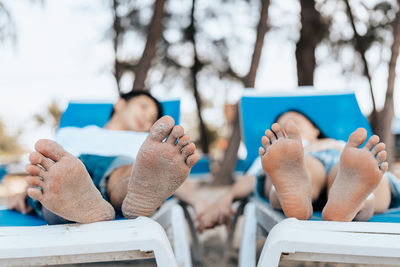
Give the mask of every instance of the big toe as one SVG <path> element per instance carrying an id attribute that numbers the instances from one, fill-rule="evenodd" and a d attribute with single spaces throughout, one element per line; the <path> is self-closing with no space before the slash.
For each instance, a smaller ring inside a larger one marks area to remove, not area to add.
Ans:
<path id="1" fill-rule="evenodd" d="M 160 141 L 160 142 L 164 140 L 171 132 L 173 128 L 175 123 L 173 118 L 169 116 L 163 116 L 163 117 L 156 121 L 151 128 L 150 131 L 149 137 L 154 140 Z"/>
<path id="2" fill-rule="evenodd" d="M 291 139 L 301 140 L 301 137 L 298 129 L 295 123 L 291 120 L 290 120 L 285 124 L 284 129 L 288 137 Z"/>
<path id="3" fill-rule="evenodd" d="M 367 131 L 363 128 L 359 128 L 351 134 L 347 142 L 346 146 L 353 147 L 360 147 L 365 141 L 367 137 Z"/>
<path id="4" fill-rule="evenodd" d="M 35 145 L 35 149 L 46 157 L 56 162 L 60 160 L 60 159 L 68 153 L 63 149 L 63 147 L 56 142 L 48 139 L 42 139 L 38 141 L 37 141 Z"/>

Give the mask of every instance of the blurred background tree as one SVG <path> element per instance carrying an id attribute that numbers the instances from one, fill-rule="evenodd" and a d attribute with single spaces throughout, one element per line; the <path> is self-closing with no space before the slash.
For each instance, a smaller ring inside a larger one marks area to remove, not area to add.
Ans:
<path id="1" fill-rule="evenodd" d="M 45 111 L 42 113 L 35 114 L 33 117 L 36 122 L 39 126 L 46 124 L 50 124 L 52 128 L 56 129 L 59 125 L 62 113 L 62 112 L 57 103 L 54 99 L 47 107 Z"/>
<path id="2" fill-rule="evenodd" d="M 387 145 L 390 159 L 392 159 L 394 146 L 390 127 L 394 114 L 394 99 L 396 68 L 400 38 L 399 33 L 399 4 L 397 0 L 378 0 L 374 1 L 360 0 L 293 0 L 289 3 L 269 0 L 194 0 L 190 1 L 174 0 L 133 1 L 129 0 L 106 0 L 107 10 L 112 18 L 107 34 L 107 39 L 112 41 L 114 55 L 113 72 L 119 93 L 139 89 L 152 90 L 176 88 L 184 88 L 191 93 L 195 107 L 191 122 L 199 132 L 196 143 L 203 153 L 211 155 L 219 139 L 224 138 L 223 150 L 216 159 L 215 181 L 220 184 L 232 183 L 240 140 L 240 135 L 237 108 L 226 100 L 239 88 L 254 88 L 258 70 L 262 57 L 265 37 L 278 32 L 293 44 L 293 57 L 296 61 L 297 85 L 314 85 L 316 71 L 321 67 L 334 63 L 340 66 L 345 77 L 362 77 L 369 87 L 372 110 L 369 118 L 374 131 L 379 134 Z M 4 0 L 0 0 L 0 42 L 17 39 L 12 15 Z M 223 109 L 217 99 L 223 99 L 230 108 L 230 115 L 225 124 L 225 132 L 221 132 L 209 114 L 210 110 Z M 37 122 L 57 124 L 60 112 L 56 104 L 52 103 L 52 109 L 34 117 Z M 383 66 L 388 70 L 386 92 L 379 92 L 373 85 L 377 70 Z M 283 15 L 292 17 L 294 22 L 288 26 L 287 17 L 271 16 L 278 8 Z M 289 6 L 297 6 L 291 14 L 282 9 Z M 381 107 L 379 99 L 384 95 L 385 101 Z M 43 1 L 25 1 L 42 4 Z M 293 27 L 288 32 L 287 27 Z"/>
<path id="3" fill-rule="evenodd" d="M 203 153 L 209 154 L 210 146 L 218 137 L 208 125 L 204 117 L 204 110 L 213 103 L 204 99 L 204 91 L 211 88 L 217 93 L 221 93 L 220 83 L 227 84 L 225 92 L 236 86 L 248 88 L 254 87 L 265 38 L 268 28 L 268 16 L 270 1 L 260 0 L 208 1 L 192 0 L 191 2 L 179 0 L 132 1 L 126 0 L 112 0 L 110 5 L 113 16 L 113 23 L 109 33 L 113 40 L 115 56 L 114 72 L 119 92 L 154 87 L 158 84 L 163 84 L 165 88 L 170 88 L 179 83 L 192 92 L 196 105 L 200 136 L 198 143 Z M 298 85 L 314 85 L 314 72 L 318 66 L 335 61 L 340 62 L 344 75 L 359 73 L 367 78 L 370 88 L 372 106 L 371 121 L 374 131 L 380 134 L 385 142 L 391 144 L 390 123 L 394 115 L 393 100 L 395 65 L 398 52 L 396 18 L 398 3 L 388 0 L 376 1 L 372 3 L 367 1 L 299 0 L 299 38 L 294 38 Z M 384 58 L 375 64 L 389 64 L 388 88 L 384 108 L 378 112 L 374 95 L 372 71 L 367 61 L 367 54 L 373 51 L 387 49 L 392 44 L 392 58 Z M 227 184 L 232 182 L 240 140 L 239 122 L 236 115 L 229 126 L 231 130 L 224 156 L 215 175 L 217 184 Z M 245 26 L 248 31 L 253 31 L 254 43 L 250 44 L 234 31 L 229 29 L 238 25 L 237 10 L 240 10 L 250 18 Z M 328 47 L 330 58 L 317 58 L 318 47 L 322 45 Z M 233 53 L 241 53 L 249 58 L 238 64 L 234 61 Z M 352 51 L 351 59 L 343 57 L 348 49 Z M 246 73 L 246 60 L 249 68 Z M 221 27 L 219 31 L 212 27 Z M 347 16 L 347 21 L 342 19 Z"/>
<path id="4" fill-rule="evenodd" d="M 13 160 L 15 156 L 19 156 L 25 152 L 22 146 L 19 141 L 19 137 L 21 133 L 20 130 L 14 133 L 10 133 L 7 131 L 6 126 L 0 118 L 0 160 L 3 161 L 3 160 L 8 161 L 11 157 Z M 3 44 L 9 42 L 13 45 L 15 45 L 17 38 L 17 34 L 13 17 L 4 1 L 0 0 L 0 44 Z M 32 3 L 39 2 L 40 4 L 44 4 L 44 0 L 31 0 Z"/>
<path id="5" fill-rule="evenodd" d="M 15 133 L 8 133 L 2 121 L 0 119 L 0 155 L 2 160 L 11 157 L 22 154 L 24 151 L 18 140 L 20 134 L 19 132 Z"/>

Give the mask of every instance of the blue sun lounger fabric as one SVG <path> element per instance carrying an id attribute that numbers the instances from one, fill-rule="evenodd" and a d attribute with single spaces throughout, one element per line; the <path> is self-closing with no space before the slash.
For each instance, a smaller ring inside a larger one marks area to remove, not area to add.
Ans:
<path id="1" fill-rule="evenodd" d="M 84 127 L 90 125 L 96 125 L 102 127 L 106 124 L 109 119 L 113 107 L 113 103 L 91 103 L 75 102 L 71 102 L 63 114 L 60 120 L 59 128 L 68 127 Z M 180 100 L 170 100 L 168 101 L 162 101 L 163 113 L 170 116 L 174 118 L 176 124 L 179 124 L 180 118 Z"/>
<path id="2" fill-rule="evenodd" d="M 246 146 L 247 152 L 246 164 L 248 169 L 258 156 L 258 149 L 261 145 L 261 139 L 266 129 L 270 128 L 278 116 L 287 111 L 292 110 L 299 111 L 308 116 L 324 134 L 326 137 L 346 141 L 351 133 L 359 127 L 365 128 L 368 133 L 368 137 L 372 135 L 371 127 L 359 108 L 354 92 L 350 91 L 321 91 L 306 89 L 297 89 L 299 90 L 278 94 L 272 94 L 256 92 L 249 90 L 243 94 L 240 103 L 240 111 L 242 130 L 242 137 Z M 373 216 L 370 220 L 372 222 L 400 222 L 400 208 L 391 209 L 384 213 Z M 264 186 L 263 179 L 259 179 L 254 193 L 255 197 L 264 201 L 269 202 L 262 194 Z M 312 220 L 322 220 L 321 212 L 314 212 Z"/>
<path id="3" fill-rule="evenodd" d="M 113 103 L 98 103 L 76 102 L 71 102 L 63 114 L 60 120 L 59 128 L 68 127 L 84 127 L 90 125 L 96 125 L 100 127 L 104 126 L 109 119 L 113 107 Z M 33 215 L 25 215 L 18 212 L 5 209 L 0 210 L 0 226 L 38 226 L 47 224 L 45 221 Z M 174 100 L 162 101 L 163 113 L 169 115 L 174 118 L 176 124 L 179 124 L 180 118 L 180 99 Z"/>

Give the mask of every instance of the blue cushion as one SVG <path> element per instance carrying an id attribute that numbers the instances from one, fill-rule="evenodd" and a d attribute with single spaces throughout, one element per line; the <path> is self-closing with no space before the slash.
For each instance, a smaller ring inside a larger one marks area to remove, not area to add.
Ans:
<path id="1" fill-rule="evenodd" d="M 68 127 L 84 127 L 90 125 L 96 125 L 102 128 L 108 121 L 113 108 L 113 103 L 88 103 L 70 102 L 67 108 L 62 115 L 60 121 L 59 128 Z M 174 118 L 176 124 L 179 124 L 180 118 L 180 100 L 172 100 L 168 101 L 162 101 L 163 113 L 165 115 L 169 115 Z"/>
<path id="2" fill-rule="evenodd" d="M 15 211 L 7 210 L 0 210 L 0 226 L 35 226 L 46 225 L 47 223 L 43 220 L 36 216 L 32 215 L 25 215 Z"/>
<path id="3" fill-rule="evenodd" d="M 367 222 L 379 222 L 396 223 L 400 223 L 400 209 L 398 208 L 394 209 L 390 209 L 384 213 L 375 215 Z M 320 212 L 314 212 L 312 217 L 311 220 L 315 220 L 320 221 L 322 220 L 322 213 Z"/>
<path id="4" fill-rule="evenodd" d="M 0 165 L 0 182 L 4 176 L 5 176 L 7 172 L 6 169 L 6 165 Z"/>

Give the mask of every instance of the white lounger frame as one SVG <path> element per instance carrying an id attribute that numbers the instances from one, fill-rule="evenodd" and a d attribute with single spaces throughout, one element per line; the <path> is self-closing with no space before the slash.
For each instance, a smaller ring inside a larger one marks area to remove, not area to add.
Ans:
<path id="1" fill-rule="evenodd" d="M 154 219 L 143 217 L 131 220 L 124 220 L 101 222 L 85 224 L 52 225 L 25 227 L 0 227 L 0 266 L 31 266 L 57 264 L 67 264 L 76 263 L 155 258 L 158 266 L 163 267 L 191 266 L 190 250 L 185 230 L 183 210 L 173 200 L 171 203 L 167 203 L 154 215 Z M 170 234 L 173 244 L 175 256 L 166 234 Z"/>
<path id="2" fill-rule="evenodd" d="M 244 214 L 245 220 L 243 228 L 243 234 L 239 258 L 239 267 L 245 267 L 256 266 L 256 238 L 262 234 L 269 233 L 257 265 L 259 267 L 274 267 L 279 265 L 280 260 L 292 260 L 349 263 L 391 265 L 400 265 L 400 228 L 398 224 L 392 223 L 350 222 L 303 221 L 292 218 L 285 219 L 282 214 L 267 207 L 268 203 L 253 199 L 246 206 Z"/>

